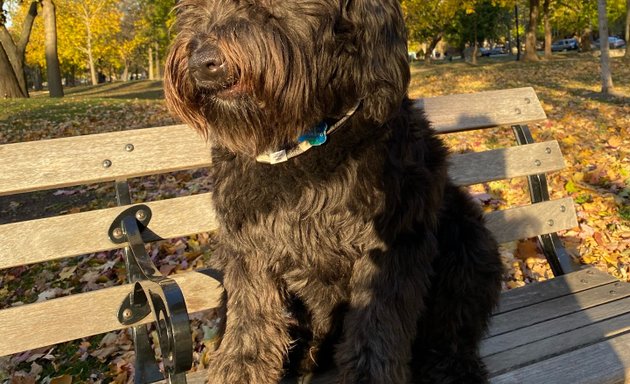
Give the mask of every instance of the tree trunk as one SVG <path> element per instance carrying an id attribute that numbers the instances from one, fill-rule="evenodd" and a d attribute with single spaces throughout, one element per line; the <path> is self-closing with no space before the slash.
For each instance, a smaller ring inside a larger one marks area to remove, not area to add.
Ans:
<path id="1" fill-rule="evenodd" d="M 589 26 L 584 28 L 581 35 L 580 40 L 580 48 L 581 52 L 590 52 L 592 51 L 591 46 L 591 41 L 592 29 L 590 25 Z"/>
<path id="2" fill-rule="evenodd" d="M 149 80 L 154 80 L 153 59 L 153 51 L 152 47 L 149 47 L 148 54 L 148 76 Z"/>
<path id="3" fill-rule="evenodd" d="M 92 85 L 97 85 L 98 81 L 96 68 L 96 64 L 94 58 L 92 47 L 92 39 L 91 28 L 86 15 L 86 48 L 88 59 L 88 63 L 90 71 L 90 76 Z"/>
<path id="4" fill-rule="evenodd" d="M 130 79 L 130 71 L 129 64 L 130 64 L 129 60 L 125 59 L 124 60 L 124 68 L 122 76 L 122 80 L 125 81 L 129 81 Z"/>
<path id="5" fill-rule="evenodd" d="M 95 63 L 92 52 L 91 47 L 88 47 L 87 51 L 88 59 L 88 63 L 90 71 L 90 77 L 92 86 L 93 85 L 97 85 L 98 83 L 97 74 L 96 70 Z"/>
<path id="6" fill-rule="evenodd" d="M 515 3 L 515 21 L 516 41 L 517 53 L 516 60 L 519 61 L 521 56 L 521 46 L 519 30 L 518 7 L 517 3 L 516 5 Z"/>
<path id="7" fill-rule="evenodd" d="M 68 86 L 75 86 L 76 84 L 75 78 L 76 72 L 76 65 L 72 64 L 70 67 L 69 71 L 66 71 L 65 76 L 65 85 Z"/>
<path id="8" fill-rule="evenodd" d="M 474 18 L 473 39 L 472 55 L 471 62 L 474 65 L 478 64 L 477 63 L 478 43 L 478 25 L 477 21 L 478 19 L 476 11 L 473 16 Z"/>
<path id="9" fill-rule="evenodd" d="M 477 57 L 479 50 L 479 48 L 477 43 L 476 41 L 473 45 L 471 53 L 471 64 L 476 65 L 477 63 Z"/>
<path id="10" fill-rule="evenodd" d="M 37 91 L 41 91 L 43 88 L 42 67 L 41 69 L 40 65 L 36 65 L 33 70 L 33 89 Z"/>
<path id="11" fill-rule="evenodd" d="M 2 44 L 0 44 L 0 97 L 5 98 L 17 98 L 26 97 L 21 88 L 12 66 Z"/>
<path id="12" fill-rule="evenodd" d="M 526 50 L 524 60 L 527 61 L 538 61 L 539 58 L 536 52 L 536 32 L 538 23 L 539 11 L 539 0 L 529 0 L 530 6 L 529 21 L 526 33 L 526 42 L 525 48 Z"/>
<path id="13" fill-rule="evenodd" d="M 441 40 L 443 36 L 443 32 L 442 34 L 441 32 L 434 36 L 426 50 L 425 53 L 424 57 L 425 63 L 430 64 L 431 62 L 431 56 L 433 52 L 433 51 Z"/>
<path id="14" fill-rule="evenodd" d="M 544 51 L 544 55 L 545 59 L 550 60 L 552 57 L 552 52 L 551 48 L 552 42 L 552 36 L 550 14 L 550 0 L 544 0 L 543 5 L 543 12 L 544 30 L 545 36 Z"/>
<path id="15" fill-rule="evenodd" d="M 47 69 L 47 74 L 48 86 L 50 97 L 63 97 L 64 95 L 61 79 L 61 74 L 57 50 L 57 38 L 56 21 L 55 6 L 52 0 L 42 0 L 42 1 L 45 35 L 45 49 Z"/>
<path id="16" fill-rule="evenodd" d="M 37 15 L 37 10 L 38 2 L 34 0 L 30 5 L 29 10 L 23 23 L 23 26 L 19 41 L 16 44 L 4 24 L 0 25 L 0 43 L 3 47 L 14 72 L 14 75 L 18 82 L 23 94 L 28 98 L 28 90 L 24 65 L 25 59 L 25 54 L 26 46 L 29 40 L 34 20 Z"/>
<path id="17" fill-rule="evenodd" d="M 160 58 L 159 55 L 159 43 L 157 42 L 155 42 L 155 75 L 157 80 L 159 80 L 161 77 Z"/>
<path id="18" fill-rule="evenodd" d="M 599 22 L 600 48 L 601 54 L 600 58 L 601 64 L 602 93 L 608 95 L 614 91 L 614 87 L 611 73 L 609 52 L 607 10 L 606 0 L 598 0 L 598 16 Z"/>
<path id="19" fill-rule="evenodd" d="M 630 59 L 630 0 L 627 0 L 626 9 L 625 33 L 626 49 L 624 57 L 627 59 Z"/>

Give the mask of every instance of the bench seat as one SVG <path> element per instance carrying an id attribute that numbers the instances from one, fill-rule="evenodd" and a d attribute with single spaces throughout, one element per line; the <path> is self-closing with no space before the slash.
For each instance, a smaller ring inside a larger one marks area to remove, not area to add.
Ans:
<path id="1" fill-rule="evenodd" d="M 500 307 L 495 311 L 489 332 L 481 347 L 481 353 L 490 373 L 492 384 L 569 384 L 624 383 L 630 378 L 630 284 L 620 282 L 605 273 L 593 268 L 586 269 L 502 293 Z M 188 375 L 188 384 L 203 384 L 204 372 L 193 372 Z M 311 384 L 327 384 L 333 382 L 334 372 L 314 379 Z M 284 380 L 282 384 L 290 384 L 295 380 Z"/>

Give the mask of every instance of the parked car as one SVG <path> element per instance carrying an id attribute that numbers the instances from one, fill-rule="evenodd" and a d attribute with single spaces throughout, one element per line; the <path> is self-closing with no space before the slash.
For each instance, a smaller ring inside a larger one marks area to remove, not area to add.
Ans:
<path id="1" fill-rule="evenodd" d="M 609 44 L 609 48 L 612 49 L 622 48 L 626 46 L 626 42 L 622 39 L 614 36 L 609 36 L 608 38 Z M 599 39 L 595 41 L 595 47 L 599 49 L 600 45 L 600 39 Z"/>
<path id="2" fill-rule="evenodd" d="M 480 48 L 481 56 L 490 57 L 488 56 L 494 55 L 498 55 L 506 53 L 504 47 L 502 46 L 496 46 L 493 48 Z"/>
<path id="3" fill-rule="evenodd" d="M 552 44 L 551 49 L 553 52 L 566 51 L 573 50 L 577 50 L 580 48 L 576 39 L 572 38 L 573 39 L 562 39 L 557 41 Z"/>
<path id="4" fill-rule="evenodd" d="M 627 42 L 622 39 L 617 37 L 612 36 L 614 37 L 609 37 L 609 43 L 610 47 L 614 49 L 621 48 L 625 47 Z"/>

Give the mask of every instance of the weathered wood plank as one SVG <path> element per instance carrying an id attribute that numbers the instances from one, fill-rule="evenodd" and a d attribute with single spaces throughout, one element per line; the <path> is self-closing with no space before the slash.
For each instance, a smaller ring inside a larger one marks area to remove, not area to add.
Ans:
<path id="1" fill-rule="evenodd" d="M 112 208 L 9 224 L 0 225 L 0 256 L 0 269 L 106 250 L 121 248 L 121 246 L 111 242 L 106 234 L 117 214 L 129 207 Z M 214 230 L 217 225 L 209 193 L 145 203 L 154 212 L 149 226 L 150 230 L 162 238 L 171 238 Z"/>
<path id="2" fill-rule="evenodd" d="M 488 334 L 489 337 L 494 336 L 529 326 L 577 312 L 600 305 L 604 304 L 630 296 L 630 284 L 625 284 L 621 282 L 613 283 L 593 288 L 571 295 L 561 297 L 493 316 Z"/>
<path id="3" fill-rule="evenodd" d="M 508 125 L 536 123 L 547 119 L 535 91 L 531 88 L 514 89 L 480 92 L 473 94 L 466 94 L 452 95 L 421 99 L 417 100 L 417 105 L 423 107 L 435 130 L 441 133 L 445 133 Z"/>
<path id="4" fill-rule="evenodd" d="M 560 170 L 566 167 L 563 156 L 557 141 L 544 142 L 499 149 L 480 152 L 451 155 L 449 173 L 455 184 L 463 186 L 485 182 L 550 172 Z"/>
<path id="5" fill-rule="evenodd" d="M 624 384 L 630 376 L 630 332 L 565 354 L 544 360 L 510 372 L 495 376 L 490 379 L 490 384 L 540 384 L 544 383 L 555 384 Z M 189 384 L 203 384 L 206 377 L 206 372 L 202 371 L 188 373 L 187 378 Z M 334 372 L 330 372 L 314 379 L 310 384 L 328 384 L 334 382 L 335 378 Z M 294 380 L 283 380 L 281 384 L 297 384 Z"/>
<path id="6" fill-rule="evenodd" d="M 501 334 L 484 340 L 480 349 L 480 353 L 483 357 L 503 352 L 512 349 L 559 334 L 586 326 L 594 322 L 598 322 L 630 312 L 630 296 L 626 298 L 590 308 L 585 310 L 576 312 L 527 327 L 518 329 L 514 331 Z"/>
<path id="7" fill-rule="evenodd" d="M 132 283 L 91 292 L 73 295 L 48 301 L 0 310 L 0 328 L 2 332 L 2 341 L 0 345 L 0 356 L 11 354 L 40 347 L 125 328 L 117 320 L 118 309 L 124 299 L 133 289 Z M 181 288 L 185 297 L 188 312 L 192 313 L 218 306 L 222 289 L 219 282 L 200 271 L 177 274 L 172 276 Z M 154 320 L 147 318 L 140 323 L 147 323 Z"/>
<path id="8" fill-rule="evenodd" d="M 184 125 L 179 125 L 38 141 L 0 145 L 0 196 L 10 194 L 107 181 L 208 166 L 211 162 L 208 145 L 191 129 Z M 544 113 L 532 88 L 521 88 L 460 95 L 453 95 L 422 99 L 417 102 L 425 107 L 427 115 L 437 130 L 443 132 L 532 122 L 546 119 Z M 133 151 L 126 150 L 128 143 L 133 145 Z M 109 167 L 102 166 L 106 160 L 112 163 Z"/>
<path id="9" fill-rule="evenodd" d="M 582 270 L 548 280 L 505 292 L 501 296 L 500 304 L 495 313 L 495 315 L 536 304 L 570 294 L 579 292 L 607 284 L 617 282 L 616 278 L 593 267 L 589 267 Z"/>
<path id="10" fill-rule="evenodd" d="M 570 197 L 561 199 L 543 202 L 526 206 L 512 208 L 500 211 L 491 212 L 486 215 L 486 226 L 492 232 L 499 243 L 503 243 L 519 239 L 529 238 L 537 236 L 575 227 L 578 225 L 572 199 Z"/>
<path id="11" fill-rule="evenodd" d="M 0 244 L 0 268 L 6 268 L 113 249 L 122 247 L 111 242 L 107 236 L 107 231 L 113 220 L 126 206 L 106 209 L 2 225 L 0 227 L 0 236 L 3 240 Z M 571 210 L 561 211 L 562 206 L 570 206 L 570 199 L 563 199 L 489 213 L 487 217 L 487 225 L 500 242 L 504 242 L 573 227 L 575 223 L 575 213 Z M 149 229 L 163 239 L 216 230 L 218 224 L 211 203 L 211 192 L 196 195 L 146 203 L 153 212 L 153 217 L 149 225 Z M 546 221 L 554 220 L 554 226 L 549 226 Z"/>
<path id="12" fill-rule="evenodd" d="M 627 383 L 630 378 L 630 332 L 559 356 L 557 356 L 489 379 L 491 384 L 539 384 L 543 383 L 558 384 L 620 384 Z"/>
<path id="13" fill-rule="evenodd" d="M 490 356 L 485 356 L 484 361 L 491 375 L 497 375 L 512 369 L 520 367 L 574 350 L 582 346 L 586 346 L 600 342 L 612 337 L 630 331 L 630 312 L 626 314 L 608 319 L 600 322 L 596 322 L 583 327 L 528 344 Z"/>
<path id="14" fill-rule="evenodd" d="M 588 366 L 588 380 L 578 383 L 623 383 L 623 380 L 619 381 L 625 373 L 630 373 L 630 350 L 627 346 L 630 341 L 628 334 L 623 334 L 630 326 L 628 319 L 630 312 L 627 305 L 630 298 L 625 298 L 588 310 L 553 320 L 546 325 L 553 327 L 560 324 L 565 320 L 570 322 L 577 319 L 581 314 L 585 317 L 579 320 L 588 327 L 579 326 L 572 329 L 568 327 L 566 331 L 573 330 L 580 335 L 550 333 L 527 341 L 527 332 L 520 334 L 528 344 L 539 341 L 544 344 L 531 347 L 520 345 L 515 346 L 526 348 L 529 358 L 533 359 L 531 368 L 522 368 L 510 373 L 492 378 L 491 383 L 520 383 L 526 372 L 535 374 L 536 380 L 526 382 L 531 383 L 547 382 L 556 384 L 573 384 L 572 380 L 562 380 L 562 375 L 547 380 L 547 374 L 558 369 L 574 369 L 581 370 L 584 365 Z M 559 288 L 566 293 L 583 290 L 583 284 L 594 285 L 609 282 L 604 273 L 588 269 L 557 278 L 559 282 L 564 281 L 569 290 Z M 187 377 L 190 383 L 202 383 L 206 375 L 204 371 L 190 373 Z M 313 384 L 332 382 L 335 372 L 330 372 L 314 379 Z M 556 357 L 552 357 L 539 363 L 535 362 L 558 353 L 563 347 L 569 353 Z M 536 372 L 533 367 L 546 366 L 547 372 Z M 519 357 L 519 353 L 510 352 L 509 358 L 513 361 Z M 575 360 L 570 359 L 564 356 L 574 356 L 577 352 L 582 358 Z M 608 370 L 605 375 L 597 372 L 600 366 Z M 609 294 L 612 286 L 617 290 L 619 285 L 606 284 Z M 603 342 L 596 342 L 604 337 L 613 338 Z M 583 345 L 587 345 L 582 349 L 571 352 L 571 350 Z M 501 361 L 502 353 L 496 354 L 496 359 Z M 515 301 L 530 307 L 519 298 Z M 293 383 L 295 381 L 283 380 L 283 384 Z M 580 367 L 576 367 L 574 361 L 580 361 Z M 489 361 L 493 364 L 492 357 L 484 357 Z M 507 292 L 502 296 L 513 296 Z M 519 364 L 526 364 L 521 360 L 517 360 Z M 548 342 L 548 336 L 555 338 Z M 598 364 L 591 364 L 594 358 Z M 535 296 L 525 295 L 535 300 Z M 540 355 L 530 354 L 539 351 Z M 548 289 L 554 288 L 547 283 Z M 621 346 L 624 352 L 619 353 Z M 528 286 L 520 290 L 528 290 Z M 619 283 L 624 287 L 628 284 Z M 588 279 L 592 281 L 580 282 Z M 515 381 L 510 381 L 513 376 Z M 550 344 L 551 348 L 546 347 Z"/>
<path id="15" fill-rule="evenodd" d="M 3 145 L 0 146 L 0 195 L 63 187 L 67 186 L 108 181 L 125 178 L 203 167 L 209 165 L 211 161 L 208 145 L 191 129 L 183 125 L 179 125 L 73 137 Z M 105 160 L 111 162 L 111 166 L 104 167 Z M 133 145 L 133 151 L 126 150 L 129 144 Z"/>

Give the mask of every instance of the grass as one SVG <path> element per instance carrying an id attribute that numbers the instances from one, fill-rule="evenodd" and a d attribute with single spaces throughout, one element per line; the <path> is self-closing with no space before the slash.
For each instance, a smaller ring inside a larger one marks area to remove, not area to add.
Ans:
<path id="1" fill-rule="evenodd" d="M 65 98 L 49 98 L 47 92 L 32 92 L 30 98 L 24 99 L 7 99 L 2 102 L 3 109 L 0 113 L 0 120 L 19 119 L 47 119 L 51 121 L 60 122 L 73 118 L 77 115 L 89 113 L 95 109 L 107 109 L 116 108 L 126 104 L 131 101 L 150 100 L 160 104 L 163 98 L 162 84 L 158 81 L 139 81 L 135 82 L 102 84 L 95 86 L 83 86 L 65 89 Z"/>
<path id="2" fill-rule="evenodd" d="M 177 121 L 169 116 L 164 105 L 162 85 L 161 81 L 135 81 L 103 84 L 95 86 L 85 86 L 66 88 L 64 98 L 49 98 L 47 92 L 32 92 L 31 97 L 27 99 L 0 99 L 0 144 L 60 137 L 163 125 L 173 124 Z"/>

